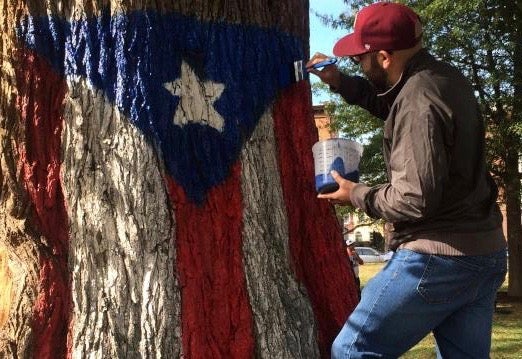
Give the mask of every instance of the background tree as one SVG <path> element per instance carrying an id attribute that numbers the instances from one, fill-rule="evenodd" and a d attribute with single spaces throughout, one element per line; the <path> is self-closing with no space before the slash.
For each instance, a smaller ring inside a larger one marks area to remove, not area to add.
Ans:
<path id="1" fill-rule="evenodd" d="M 318 137 L 312 121 L 310 88 L 307 82 L 291 83 L 291 62 L 308 57 L 308 5 L 306 1 L 233 0 L 193 1 L 0 1 L 1 58 L 0 75 L 0 223 L 0 356 L 14 358 L 131 358 L 142 357 L 189 358 L 328 358 L 331 343 L 358 299 L 341 240 L 341 230 L 330 205 L 315 198 L 311 147 Z"/>
<path id="2" fill-rule="evenodd" d="M 504 205 L 509 253 L 509 271 L 508 294 L 512 296 L 522 296 L 522 253 L 521 176 L 520 169 L 522 146 L 522 8 L 520 2 L 505 0 L 486 1 L 478 0 L 459 2 L 443 0 L 402 1 L 415 9 L 422 18 L 424 26 L 424 42 L 433 54 L 459 68 L 473 84 L 486 123 L 487 137 L 487 156 L 491 171 L 496 179 L 501 192 L 500 201 Z M 349 136 L 357 136 L 367 139 L 370 144 L 365 150 L 360 170 L 370 182 L 381 179 L 384 167 L 374 172 L 379 166 L 371 165 L 379 158 L 372 156 L 380 135 L 379 125 L 369 118 L 370 116 L 343 104 L 338 98 L 334 97 L 331 110 L 339 128 Z M 356 11 L 373 1 L 347 1 L 347 12 L 336 16 L 322 14 L 323 20 L 333 26 L 351 29 Z M 352 73 L 359 71 L 352 65 L 345 62 L 345 71 Z"/>

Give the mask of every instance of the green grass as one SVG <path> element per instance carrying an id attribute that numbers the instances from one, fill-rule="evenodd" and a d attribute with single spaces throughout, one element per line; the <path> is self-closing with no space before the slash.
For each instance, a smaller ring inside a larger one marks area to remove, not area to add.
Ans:
<path id="1" fill-rule="evenodd" d="M 522 358 L 522 346 L 521 342 L 522 334 L 522 302 L 511 300 L 505 294 L 507 291 L 507 277 L 500 290 L 499 300 L 497 304 L 497 309 L 494 315 L 494 319 L 492 333 L 492 339 L 491 358 L 495 359 Z M 427 359 L 436 358 L 435 351 L 435 342 L 433 336 L 430 334 L 400 358 L 421 359 Z M 381 270 L 384 264 L 380 263 L 369 263 L 359 266 L 360 270 L 361 288 L 374 276 Z"/>

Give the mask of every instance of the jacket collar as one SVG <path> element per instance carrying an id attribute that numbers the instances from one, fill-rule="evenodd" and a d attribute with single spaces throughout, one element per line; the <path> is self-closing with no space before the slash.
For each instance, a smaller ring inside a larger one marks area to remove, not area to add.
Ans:
<path id="1" fill-rule="evenodd" d="M 416 53 L 408 62 L 398 81 L 389 89 L 386 91 L 377 95 L 377 96 L 382 97 L 385 101 L 391 105 L 394 101 L 397 96 L 402 89 L 407 80 L 414 74 L 418 72 L 425 67 L 425 64 L 434 60 L 433 56 L 429 54 L 427 50 L 423 48 Z"/>

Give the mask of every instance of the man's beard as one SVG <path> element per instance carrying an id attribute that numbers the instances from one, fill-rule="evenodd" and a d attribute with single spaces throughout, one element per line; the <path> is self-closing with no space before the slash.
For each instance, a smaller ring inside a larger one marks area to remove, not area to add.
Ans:
<path id="1" fill-rule="evenodd" d="M 378 93 L 386 92 L 390 86 L 388 79 L 388 75 L 384 69 L 380 66 L 377 60 L 377 53 L 372 53 L 370 60 L 370 68 L 367 72 L 363 72 L 368 79 L 375 87 Z"/>

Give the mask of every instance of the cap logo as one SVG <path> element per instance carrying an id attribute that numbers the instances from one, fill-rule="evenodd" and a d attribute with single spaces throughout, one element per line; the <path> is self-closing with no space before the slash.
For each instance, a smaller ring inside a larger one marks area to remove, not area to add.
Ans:
<path id="1" fill-rule="evenodd" d="M 365 44 L 364 46 L 366 50 L 370 50 L 371 46 L 370 44 Z"/>

